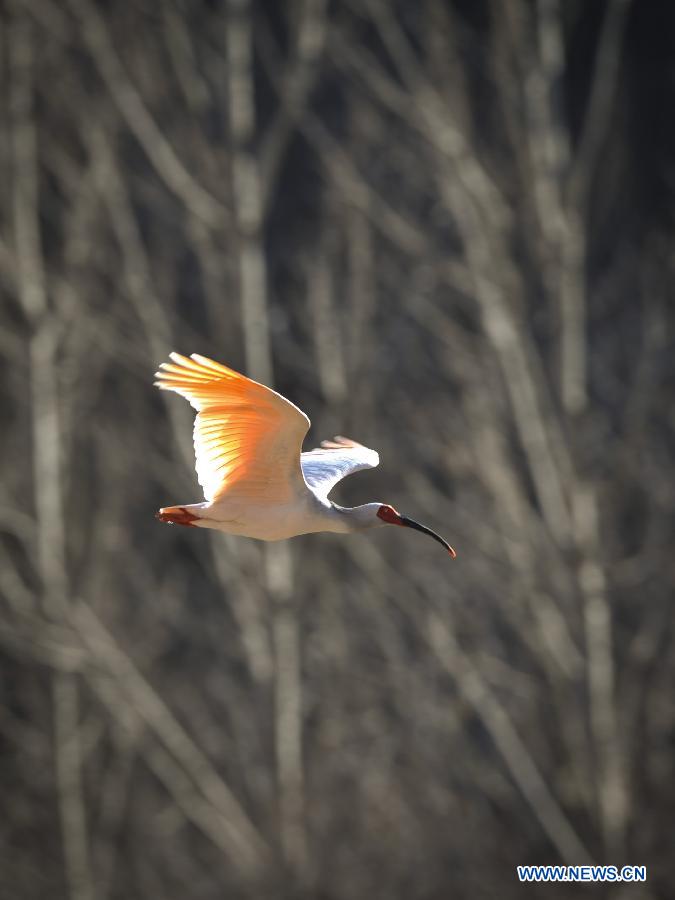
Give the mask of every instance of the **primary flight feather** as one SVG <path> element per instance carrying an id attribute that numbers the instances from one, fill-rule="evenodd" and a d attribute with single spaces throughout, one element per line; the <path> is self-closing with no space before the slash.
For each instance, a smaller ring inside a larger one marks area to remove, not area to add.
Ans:
<path id="1" fill-rule="evenodd" d="M 352 508 L 340 507 L 327 498 L 333 487 L 348 474 L 380 464 L 377 452 L 340 436 L 310 451 L 302 453 L 302 443 L 311 423 L 306 415 L 280 394 L 225 366 L 197 354 L 186 357 L 171 352 L 171 363 L 162 363 L 154 381 L 158 388 L 174 391 L 187 399 L 197 412 L 194 425 L 194 440 L 197 476 L 207 502 L 160 508 L 158 518 L 164 522 L 210 528 L 267 541 L 279 540 L 306 533 L 325 531 L 348 533 L 386 524 L 410 527 L 430 535 L 455 556 L 454 550 L 437 533 L 402 515 L 388 504 L 371 503 Z"/>

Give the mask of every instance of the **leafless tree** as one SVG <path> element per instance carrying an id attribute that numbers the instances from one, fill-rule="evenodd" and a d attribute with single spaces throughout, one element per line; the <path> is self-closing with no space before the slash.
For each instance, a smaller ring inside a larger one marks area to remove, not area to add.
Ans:
<path id="1" fill-rule="evenodd" d="M 637 4 L 611 0 L 590 11 L 555 0 L 476 3 L 295 0 L 284 5 L 235 0 L 219 3 L 11 0 L 2 10 L 0 253 L 3 476 L 0 498 L 0 738 L 3 747 L 0 897 L 15 900 L 210 897 L 520 897 L 514 866 L 530 862 L 646 864 L 650 881 L 606 896 L 667 897 L 673 874 L 669 837 L 674 809 L 673 596 L 673 319 L 668 288 L 675 259 L 665 220 L 638 212 L 640 157 L 630 114 L 626 49 Z M 275 546 L 163 527 L 152 518 L 158 505 L 197 499 L 187 405 L 151 389 L 152 373 L 171 349 L 209 354 L 279 389 L 313 417 L 313 441 L 342 431 L 382 451 L 382 467 L 340 489 L 345 502 L 379 498 L 439 526 L 459 549 L 457 562 L 393 528 L 360 538 L 313 535 Z M 596 29 L 581 50 L 579 33 Z"/>

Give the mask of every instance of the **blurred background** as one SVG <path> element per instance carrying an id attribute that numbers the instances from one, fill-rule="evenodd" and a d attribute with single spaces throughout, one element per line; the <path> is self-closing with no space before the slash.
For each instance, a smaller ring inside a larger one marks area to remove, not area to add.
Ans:
<path id="1" fill-rule="evenodd" d="M 673 279 L 675 13 L 671 4 L 569 0 L 196 2 L 10 0 L 1 7 L 0 170 L 1 410 L 0 567 L 0 897 L 4 900 L 150 900 L 240 898 L 322 900 L 556 897 L 672 898 L 675 797 L 675 655 L 673 646 L 675 382 Z M 438 530 L 458 549 L 455 563 L 433 542 L 398 528 L 360 536 L 314 535 L 272 545 L 162 525 L 152 517 L 160 505 L 198 501 L 188 403 L 152 388 L 153 372 L 171 349 L 208 355 L 279 389 L 311 416 L 309 447 L 339 432 L 380 450 L 381 468 L 350 479 L 333 494 L 340 503 L 387 502 Z M 518 885 L 517 863 L 647 865 L 648 882 L 640 886 Z"/>

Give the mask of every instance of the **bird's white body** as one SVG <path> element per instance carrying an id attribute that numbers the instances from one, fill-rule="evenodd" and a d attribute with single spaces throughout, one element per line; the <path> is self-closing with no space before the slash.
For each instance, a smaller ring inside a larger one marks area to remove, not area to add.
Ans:
<path id="1" fill-rule="evenodd" d="M 218 530 L 230 534 L 243 536 L 265 541 L 279 541 L 303 534 L 323 532 L 348 533 L 355 529 L 349 519 L 332 503 L 319 501 L 308 487 L 304 493 L 284 505 L 266 504 L 247 504 L 240 501 L 227 500 L 211 503 L 186 504 L 182 508 L 196 516 L 193 526 Z M 372 526 L 383 523 L 378 523 L 373 512 Z M 376 508 L 381 504 L 373 504 Z"/>
<path id="2" fill-rule="evenodd" d="M 406 525 L 428 533 L 454 553 L 444 540 L 424 526 L 402 516 L 387 504 L 369 503 L 353 508 L 343 508 L 329 501 L 328 494 L 341 479 L 354 472 L 379 465 L 379 455 L 374 451 L 344 437 L 322 442 L 321 447 L 301 453 L 302 443 L 311 423 L 305 414 L 280 394 L 212 360 L 194 354 L 189 358 L 171 353 L 172 363 L 163 363 L 157 373 L 157 386 L 183 395 L 197 411 L 194 432 L 197 476 L 205 494 L 205 502 L 162 508 L 157 516 L 163 521 L 212 529 L 266 541 L 275 541 L 313 532 L 349 533 L 387 524 Z"/>

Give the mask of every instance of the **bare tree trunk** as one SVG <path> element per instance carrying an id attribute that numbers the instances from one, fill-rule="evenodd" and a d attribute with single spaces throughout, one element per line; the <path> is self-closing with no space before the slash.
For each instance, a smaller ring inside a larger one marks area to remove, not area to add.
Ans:
<path id="1" fill-rule="evenodd" d="M 233 144 L 232 163 L 232 182 L 238 237 L 239 287 L 247 372 L 252 377 L 268 385 L 273 386 L 273 370 L 268 313 L 266 265 L 261 233 L 263 188 L 259 167 L 251 146 L 255 133 L 255 116 L 252 47 L 253 8 L 249 0 L 230 0 L 227 31 L 230 125 Z M 275 738 L 281 841 L 285 859 L 300 880 L 305 879 L 308 853 L 304 821 L 304 779 L 302 753 L 301 651 L 299 628 L 294 598 L 293 560 L 289 544 L 270 544 L 264 548 L 266 585 L 273 602 L 273 640 L 275 660 Z"/>
<path id="2" fill-rule="evenodd" d="M 63 622 L 67 616 L 69 597 L 65 537 L 67 525 L 63 507 L 57 359 L 58 311 L 49 307 L 42 253 L 38 205 L 38 156 L 33 103 L 34 38 L 32 25 L 21 8 L 14 8 L 9 37 L 10 93 L 12 120 L 14 234 L 19 272 L 18 291 L 30 329 L 29 371 L 31 404 L 34 501 L 36 514 L 38 566 L 44 615 L 55 623 Z M 79 715 L 79 687 L 76 675 L 57 671 L 52 675 L 53 735 L 55 773 L 66 879 L 71 900 L 93 900 L 95 893 L 90 861 L 87 817 L 84 801 Z"/>

